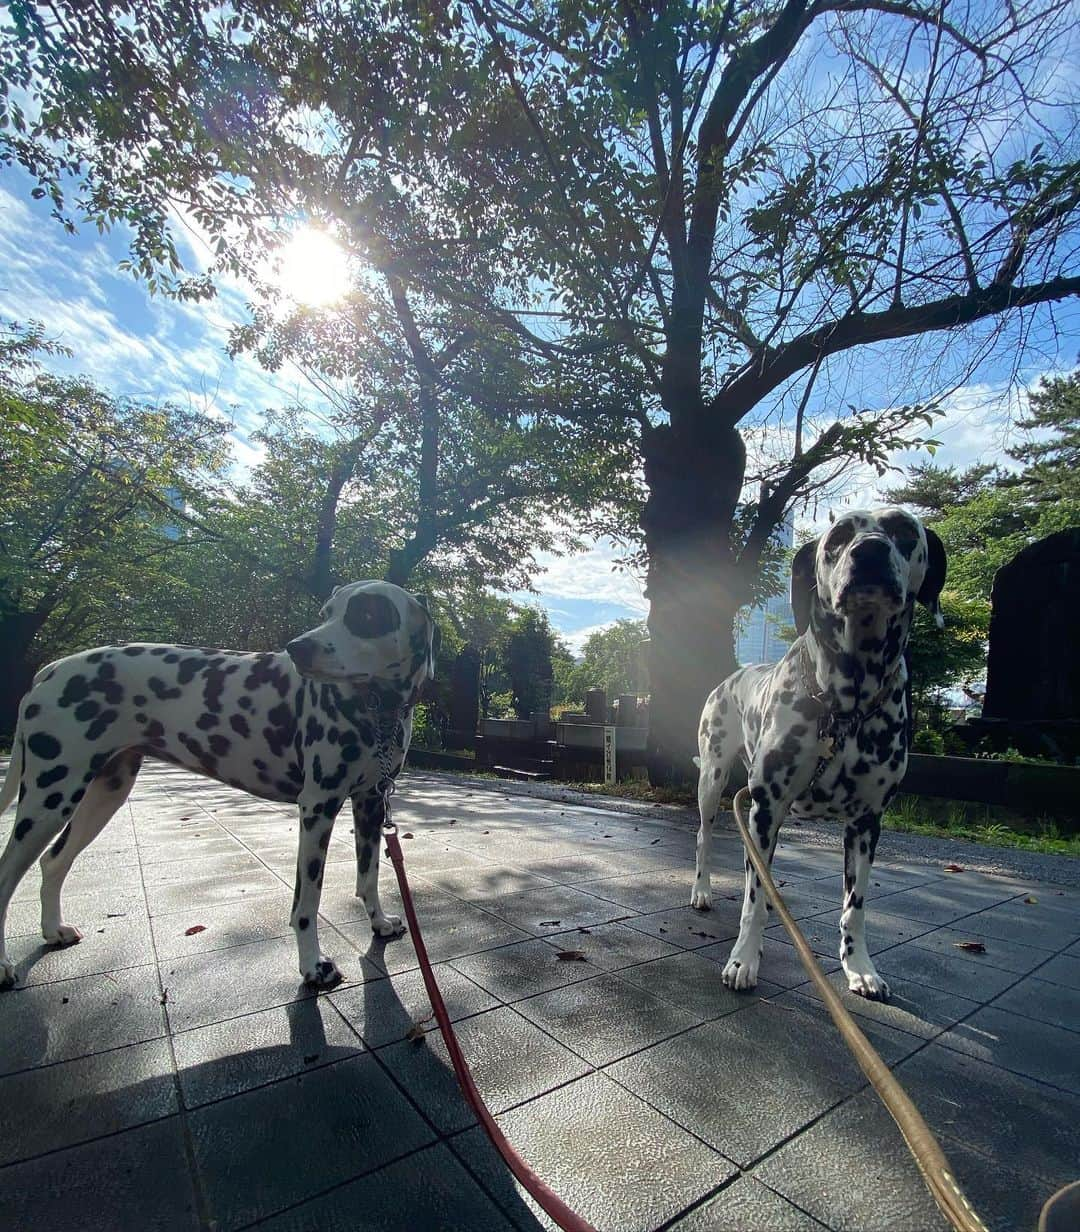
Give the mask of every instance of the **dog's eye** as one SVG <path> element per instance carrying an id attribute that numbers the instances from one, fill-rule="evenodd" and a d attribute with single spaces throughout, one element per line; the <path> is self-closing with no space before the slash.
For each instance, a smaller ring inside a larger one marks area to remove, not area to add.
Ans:
<path id="1" fill-rule="evenodd" d="M 918 528 L 912 520 L 902 515 L 886 516 L 881 519 L 881 528 L 895 543 L 904 556 L 909 557 L 918 543 Z"/>
<path id="2" fill-rule="evenodd" d="M 397 608 L 385 595 L 361 593 L 350 598 L 344 614 L 343 621 L 349 632 L 358 637 L 371 638 L 383 636 L 394 631 L 400 627 L 401 616 Z"/>
<path id="3" fill-rule="evenodd" d="M 853 539 L 855 532 L 854 526 L 849 522 L 841 522 L 832 528 L 825 539 L 825 554 L 832 557 Z"/>

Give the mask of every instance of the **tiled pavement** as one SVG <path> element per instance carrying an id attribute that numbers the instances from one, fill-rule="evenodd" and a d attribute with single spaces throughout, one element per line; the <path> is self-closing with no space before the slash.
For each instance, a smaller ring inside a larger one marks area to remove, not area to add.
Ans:
<path id="1" fill-rule="evenodd" d="M 43 947 L 37 934 L 36 873 L 25 881 L 12 908 L 9 933 L 22 984 L 0 998 L 0 1222 L 21 1232 L 107 1229 L 458 1230 L 550 1228 L 500 1164 L 457 1090 L 437 1031 L 415 1043 L 404 1036 L 429 1010 L 409 939 L 375 943 L 352 894 L 351 836 L 344 816 L 332 842 L 323 903 L 323 947 L 341 962 L 349 980 L 329 995 L 311 996 L 299 985 L 288 922 L 297 824 L 291 812 L 151 763 L 126 807 L 74 867 L 64 913 L 86 938 L 68 951 Z M 845 1053 L 779 926 L 770 930 L 757 994 L 731 994 L 720 984 L 720 964 L 738 927 L 740 851 L 733 833 L 718 833 L 714 911 L 704 916 L 687 909 L 694 837 L 686 823 L 597 811 L 414 775 L 402 780 L 396 811 L 429 948 L 480 1086 L 507 1133 L 542 1176 L 601 1230 L 844 1229 L 933 1232 L 943 1226 L 892 1124 Z M 970 1195 L 993 1229 L 1033 1229 L 1041 1202 L 1080 1169 L 1080 892 L 890 860 L 886 835 L 868 916 L 872 948 L 895 993 L 887 1007 L 847 998 L 938 1134 Z M 792 908 L 833 972 L 841 857 L 787 836 L 776 865 Z M 399 898 L 384 864 L 384 902 L 393 911 Z M 984 954 L 957 948 L 980 940 Z"/>

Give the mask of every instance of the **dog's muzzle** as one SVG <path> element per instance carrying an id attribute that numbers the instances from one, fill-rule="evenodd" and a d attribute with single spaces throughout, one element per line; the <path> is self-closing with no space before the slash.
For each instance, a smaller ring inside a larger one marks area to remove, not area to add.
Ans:
<path id="1" fill-rule="evenodd" d="M 850 574 L 837 596 L 837 603 L 840 610 L 848 611 L 856 607 L 884 605 L 890 607 L 900 607 L 903 602 L 903 595 L 893 568 L 891 544 L 882 539 L 869 539 L 858 543 L 852 549 L 850 555 Z"/>
<path id="2" fill-rule="evenodd" d="M 316 646 L 310 639 L 303 637 L 295 639 L 286 645 L 285 649 L 299 670 L 303 673 L 310 670 L 316 653 Z"/>

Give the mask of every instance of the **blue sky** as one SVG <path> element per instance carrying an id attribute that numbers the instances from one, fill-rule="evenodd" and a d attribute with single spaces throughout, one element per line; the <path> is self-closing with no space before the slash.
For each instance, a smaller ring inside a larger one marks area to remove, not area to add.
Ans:
<path id="1" fill-rule="evenodd" d="M 19 320 L 37 319 L 75 354 L 55 366 L 85 374 L 112 393 L 191 404 L 232 418 L 237 424 L 235 443 L 238 465 L 247 465 L 257 456 L 247 438 L 265 408 L 284 405 L 298 397 L 310 403 L 314 393 L 295 369 L 266 374 L 251 358 L 231 359 L 226 352 L 228 329 L 245 319 L 245 295 L 238 285 L 225 286 L 216 300 L 203 304 L 184 304 L 150 296 L 143 285 L 116 267 L 128 253 L 123 232 L 100 235 L 91 227 L 69 236 L 49 214 L 48 203 L 30 199 L 31 180 L 20 169 L 4 168 L 0 180 L 0 317 Z M 641 580 L 614 568 L 618 550 L 601 541 L 574 558 L 542 557 L 546 570 L 536 578 L 537 600 L 548 610 L 553 624 L 578 649 L 589 632 L 624 617 L 641 618 L 648 611 Z M 1002 459 L 1017 403 L 1008 394 L 1014 348 L 1006 337 L 969 383 L 953 393 L 933 433 L 943 442 L 937 460 L 958 465 Z M 1039 316 L 1034 345 L 1019 366 L 1020 384 L 1033 384 L 1040 373 L 1073 368 L 1080 345 L 1080 307 L 1066 304 Z M 866 394 L 900 403 L 915 400 L 926 391 L 890 387 L 894 368 L 879 355 L 869 354 L 848 372 L 843 390 L 833 385 L 828 392 L 842 403 Z M 873 503 L 881 483 L 868 468 L 851 467 L 815 515 L 821 522 L 829 506 Z M 180 254 L 196 268 L 203 263 L 197 239 L 188 235 Z M 762 437 L 771 447 L 783 439 L 783 430 L 771 425 Z M 916 454 L 896 458 L 898 464 L 912 461 Z M 797 520 L 814 522 L 814 510 Z M 823 395 L 818 410 L 828 414 Z"/>

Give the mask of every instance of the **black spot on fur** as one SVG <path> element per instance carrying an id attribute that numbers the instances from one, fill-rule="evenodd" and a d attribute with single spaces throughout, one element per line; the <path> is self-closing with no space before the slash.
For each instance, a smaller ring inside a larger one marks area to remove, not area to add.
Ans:
<path id="1" fill-rule="evenodd" d="M 53 792 L 44 799 L 44 807 L 51 810 L 59 807 L 63 800 L 63 792 Z"/>
<path id="2" fill-rule="evenodd" d="M 59 756 L 62 750 L 60 742 L 50 734 L 43 732 L 35 732 L 28 738 L 27 745 L 30 751 L 44 760 L 53 760 Z"/>
<path id="3" fill-rule="evenodd" d="M 40 788 L 46 788 L 66 777 L 69 771 L 68 767 L 64 765 L 58 765 L 40 774 L 37 779 L 37 786 Z"/>
<path id="4" fill-rule="evenodd" d="M 95 741 L 101 737 L 108 728 L 118 717 L 118 711 L 110 709 L 102 712 L 86 729 L 85 736 L 88 740 Z"/>
<path id="5" fill-rule="evenodd" d="M 34 823 L 31 818 L 22 818 L 16 825 L 13 832 L 14 836 L 17 841 L 21 841 L 32 828 Z"/>

